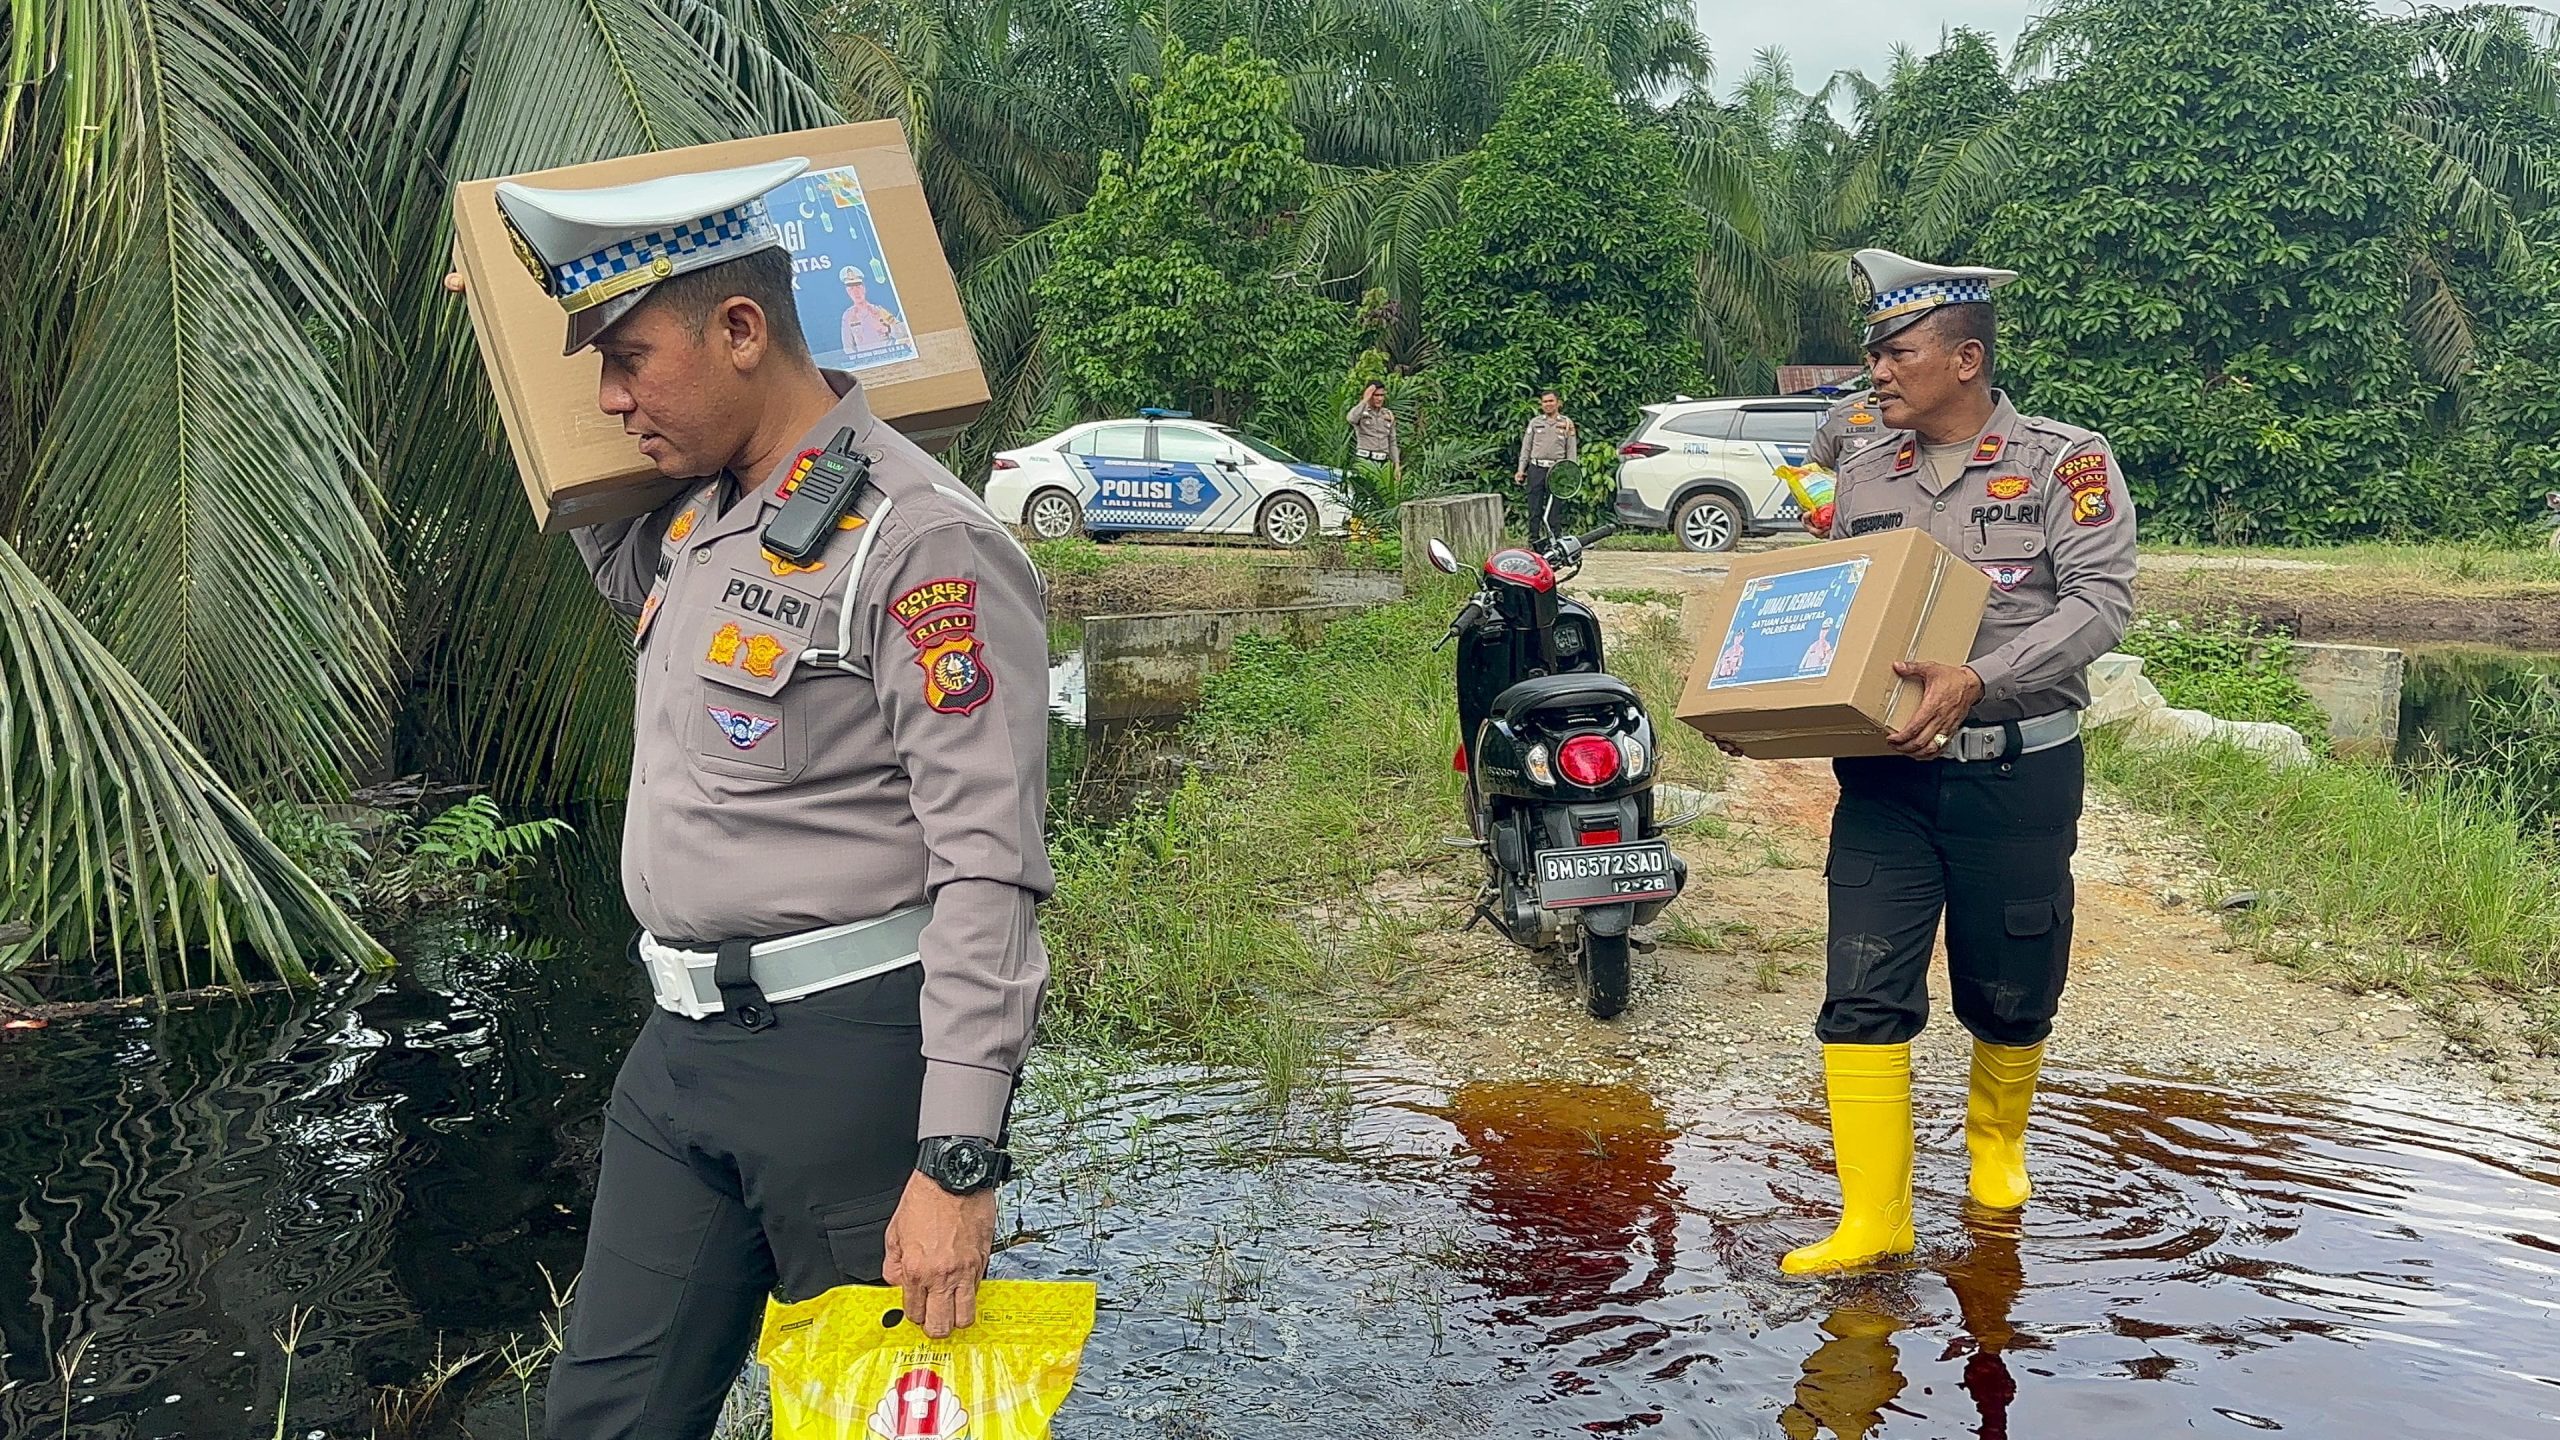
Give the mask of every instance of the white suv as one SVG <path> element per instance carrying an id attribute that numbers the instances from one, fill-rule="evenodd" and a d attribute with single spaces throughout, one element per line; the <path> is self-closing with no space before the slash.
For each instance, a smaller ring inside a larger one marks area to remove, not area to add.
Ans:
<path id="1" fill-rule="evenodd" d="M 1673 532 L 1687 551 L 1729 551 L 1743 536 L 1792 532 L 1799 527 L 1802 511 L 1776 467 L 1803 465 L 1815 429 L 1833 401 L 1817 398 L 1739 397 L 1644 406 L 1638 426 L 1619 447 L 1617 518 L 1621 525 Z"/>

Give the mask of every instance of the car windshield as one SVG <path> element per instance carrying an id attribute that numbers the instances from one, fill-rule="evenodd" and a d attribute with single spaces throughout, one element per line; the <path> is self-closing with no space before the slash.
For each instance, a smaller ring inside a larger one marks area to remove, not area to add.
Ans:
<path id="1" fill-rule="evenodd" d="M 1258 436 L 1238 435 L 1238 440 L 1248 448 L 1267 459 L 1287 465 L 1298 465 L 1307 463 L 1276 443 Z"/>

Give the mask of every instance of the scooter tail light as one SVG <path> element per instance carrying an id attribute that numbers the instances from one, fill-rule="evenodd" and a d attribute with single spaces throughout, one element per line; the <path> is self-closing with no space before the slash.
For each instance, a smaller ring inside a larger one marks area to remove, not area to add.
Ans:
<path id="1" fill-rule="evenodd" d="M 1557 766 L 1574 784 L 1586 787 L 1603 785 L 1616 778 L 1621 771 L 1622 759 L 1618 747 L 1608 738 L 1597 735 L 1579 735 L 1565 740 L 1558 751 Z"/>
<path id="2" fill-rule="evenodd" d="M 1578 846 L 1587 847 L 1617 844 L 1622 840 L 1622 831 L 1617 828 L 1586 830 L 1578 836 Z"/>
<path id="3" fill-rule="evenodd" d="M 1541 744 L 1531 746 L 1523 758 L 1524 767 L 1533 781 L 1542 786 L 1552 787 L 1556 782 L 1556 772 L 1547 747 Z"/>

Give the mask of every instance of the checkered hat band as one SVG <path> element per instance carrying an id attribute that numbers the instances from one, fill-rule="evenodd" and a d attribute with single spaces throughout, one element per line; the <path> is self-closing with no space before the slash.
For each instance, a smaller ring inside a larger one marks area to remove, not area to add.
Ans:
<path id="1" fill-rule="evenodd" d="M 1891 313 L 1937 305 L 1989 302 L 1993 289 L 1987 279 L 1963 278 L 1943 281 L 1930 281 L 1877 294 L 1869 307 L 1870 318 L 1882 318 Z"/>
<path id="2" fill-rule="evenodd" d="M 646 268 L 661 258 L 679 262 L 705 252 L 735 246 L 741 241 L 771 238 L 774 227 L 766 206 L 760 198 L 745 205 L 625 241 L 555 269 L 559 293 L 565 298 L 630 272 Z"/>

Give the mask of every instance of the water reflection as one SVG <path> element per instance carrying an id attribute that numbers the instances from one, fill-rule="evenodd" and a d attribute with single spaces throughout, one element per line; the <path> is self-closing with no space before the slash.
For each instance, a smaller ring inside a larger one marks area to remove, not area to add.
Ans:
<path id="1" fill-rule="evenodd" d="M 1353 1072 L 1339 1097 L 1273 1116 L 1252 1079 L 1172 1069 L 1129 1075 L 1048 1053 L 1019 1125 L 1030 1177 L 1008 1197 L 1000 1273 L 1097 1280 L 1105 1312 L 1061 1435 L 1069 1440 L 1293 1440 L 1340 1435 L 2141 1437 L 2257 1426 L 2318 1433 L 2517 1436 L 2560 1422 L 2560 1147 L 2525 1123 L 2389 1095 L 2294 1097 L 2068 1071 L 2052 1074 L 2035 1130 L 2039 1195 L 2022 1220 L 1965 1213 L 1959 1090 L 1923 1092 L 1917 1254 L 1891 1271 L 1822 1284 L 1782 1281 L 1774 1259 L 1829 1218 L 1818 1109 L 1702 1108 L 1665 1089 L 1473 1083 L 1446 1089 L 1393 1074 Z M 288 1433 L 368 1434 L 373 1386 L 414 1383 L 431 1362 L 534 1329 L 576 1260 L 602 1093 L 639 1012 L 606 863 L 590 855 L 591 873 L 547 895 L 533 921 L 552 954 L 485 923 L 404 940 L 410 966 L 389 986 L 173 1014 L 68 1022 L 0 1044 L 0 1337 L 0 1435 L 61 1433 L 54 1355 L 80 1334 L 95 1342 L 73 1387 L 74 1435 L 227 1437 L 271 1434 L 282 1364 L 268 1335 L 307 1309 Z M 521 1434 L 512 1406 L 486 1413 L 476 1434 Z"/>

